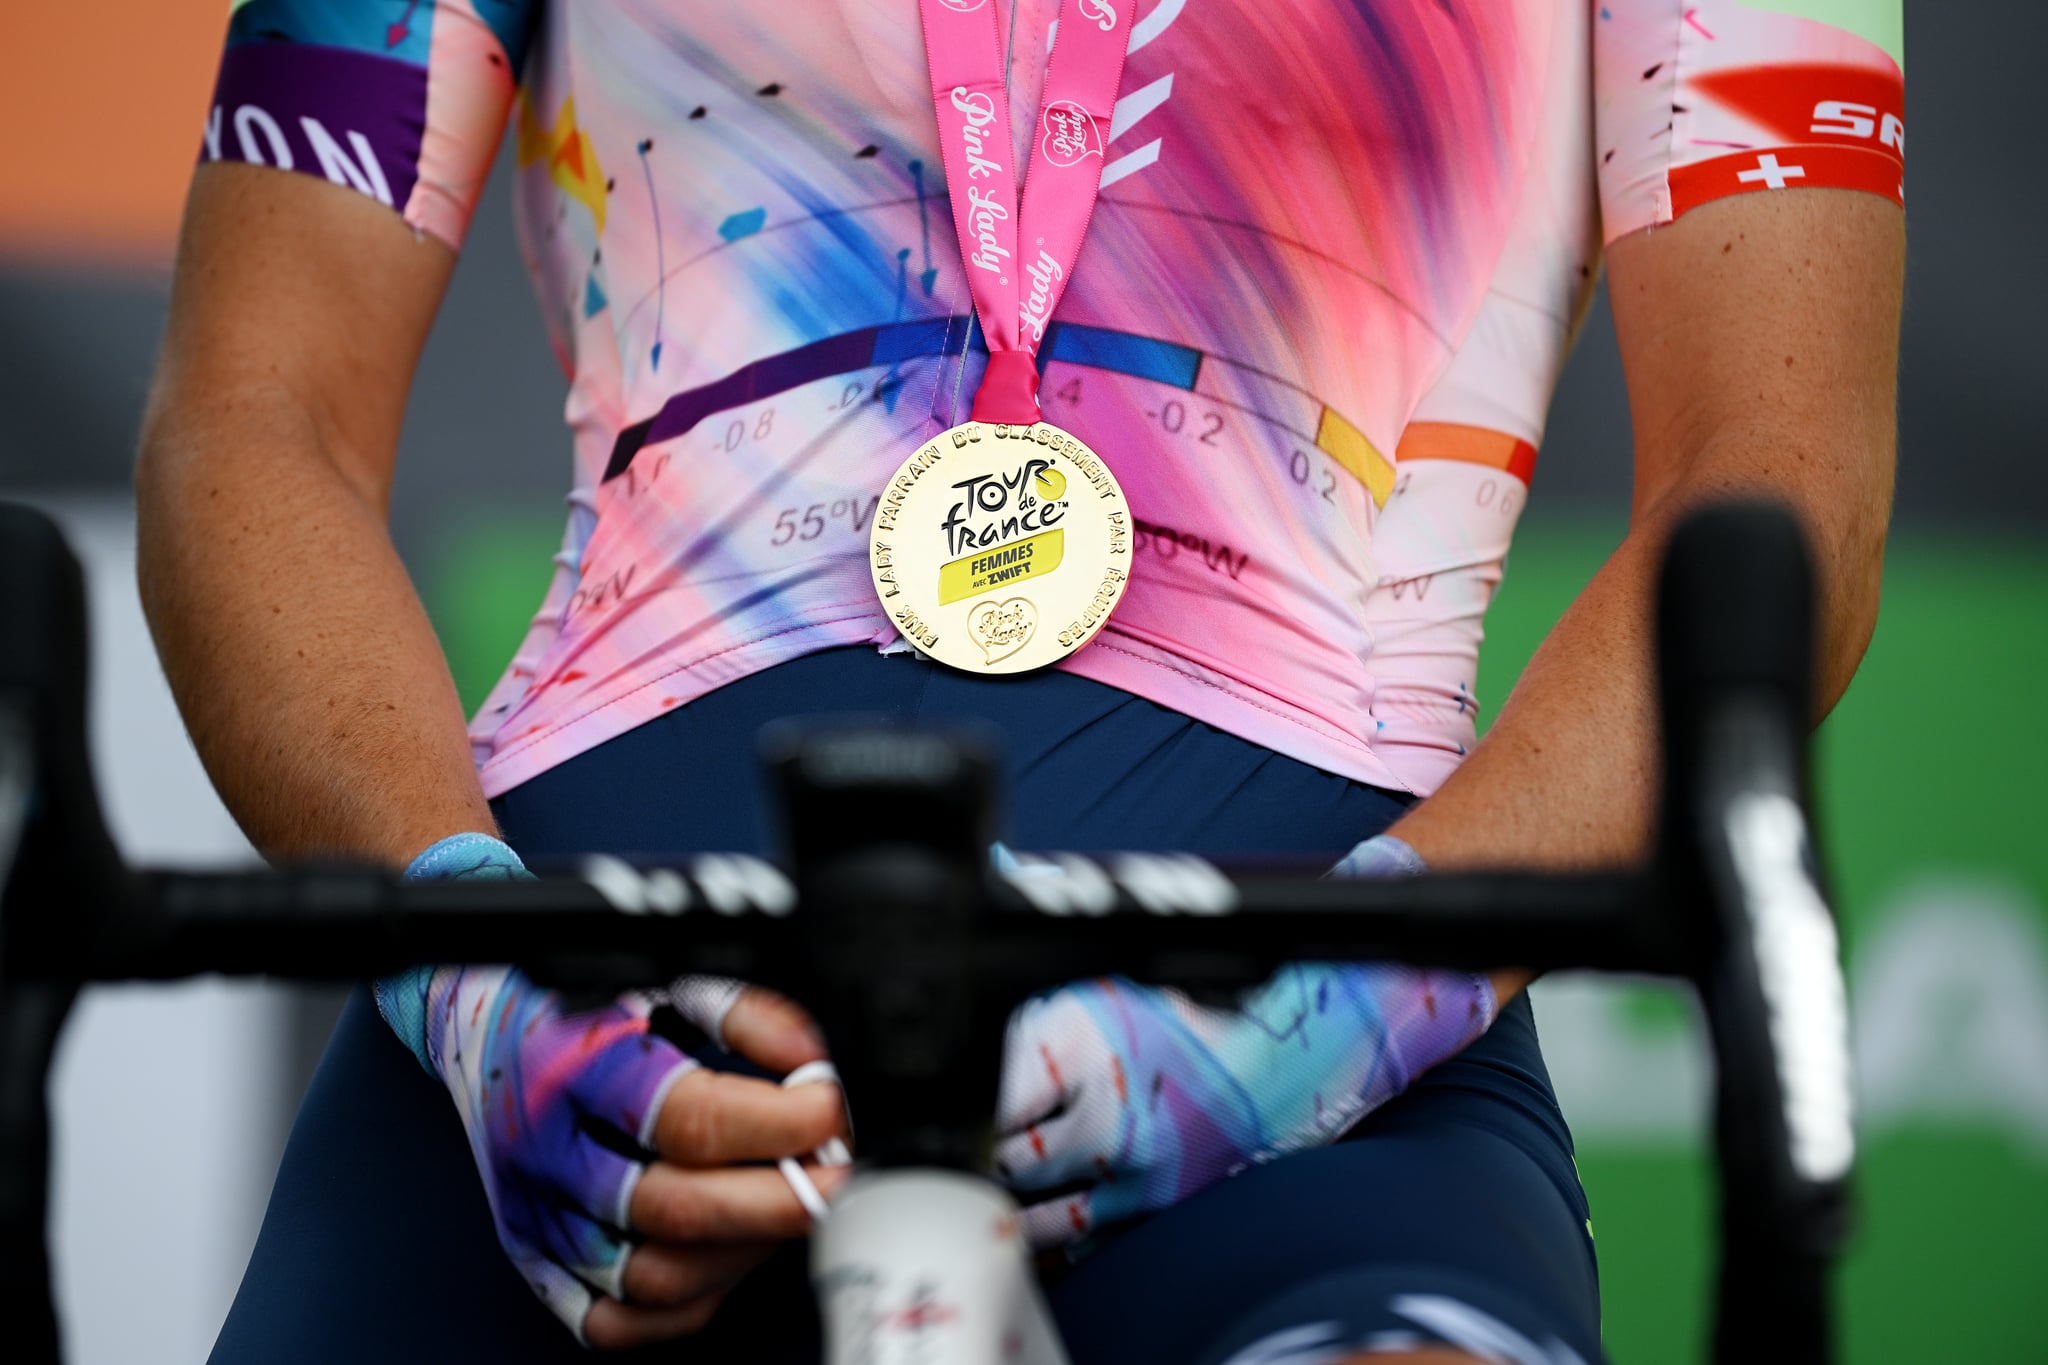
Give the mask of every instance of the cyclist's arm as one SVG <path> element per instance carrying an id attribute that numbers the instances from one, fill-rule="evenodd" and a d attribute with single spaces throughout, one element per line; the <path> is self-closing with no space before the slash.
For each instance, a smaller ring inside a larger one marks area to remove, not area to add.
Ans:
<path id="1" fill-rule="evenodd" d="M 1904 261 L 1903 214 L 1879 196 L 1840 189 L 1735 196 L 1702 206 L 1674 223 L 1622 237 L 1609 247 L 1610 292 L 1633 416 L 1636 477 L 1629 533 L 1536 653 L 1486 738 L 1451 779 L 1394 828 L 1435 867 L 1512 864 L 1579 868 L 1638 858 L 1648 850 L 1658 788 L 1651 606 L 1662 541 L 1689 507 L 1716 495 L 1755 494 L 1782 499 L 1798 512 L 1812 543 L 1821 585 L 1817 720 L 1841 697 L 1875 625 L 1895 451 L 1895 386 Z M 1526 977 L 1502 973 L 1501 984 L 1516 989 Z"/>
<path id="2" fill-rule="evenodd" d="M 140 588 L 145 609 L 177 701 L 212 779 L 252 842 L 272 857 L 331 849 L 399 864 L 451 832 L 495 829 L 473 767 L 456 693 L 431 626 L 387 535 L 385 520 L 400 423 L 415 364 L 453 267 L 454 251 L 372 199 L 309 176 L 222 162 L 198 167 L 188 203 L 166 337 L 145 420 L 137 472 Z"/>

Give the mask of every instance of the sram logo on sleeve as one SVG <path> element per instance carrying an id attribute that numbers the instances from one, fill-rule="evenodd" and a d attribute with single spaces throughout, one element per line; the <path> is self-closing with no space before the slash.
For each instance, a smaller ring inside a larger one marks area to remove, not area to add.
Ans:
<path id="1" fill-rule="evenodd" d="M 1816 138 L 1841 138 L 1858 142 L 1904 161 L 1903 81 L 1896 69 L 1885 71 L 1863 66 L 1810 63 L 1762 65 L 1705 73 L 1693 78 L 1692 89 L 1713 101 L 1719 115 L 1731 115 L 1753 125 L 1760 147 L 1768 143 L 1783 146 L 1812 142 Z"/>
<path id="2" fill-rule="evenodd" d="M 1881 145 L 1896 149 L 1903 158 L 1905 134 L 1903 119 L 1898 115 L 1866 103 L 1830 99 L 1817 102 L 1808 132 L 1862 139 L 1876 138 Z"/>
<path id="3" fill-rule="evenodd" d="M 1702 103 L 1694 112 L 1693 146 L 1741 148 L 1672 167 L 1669 178 L 1674 217 L 1711 200 L 1735 194 L 1815 187 L 1861 189 L 1903 203 L 1904 144 L 1903 83 L 1897 70 L 1858 65 L 1811 63 L 1758 65 L 1704 73 L 1692 79 L 1689 89 Z"/>

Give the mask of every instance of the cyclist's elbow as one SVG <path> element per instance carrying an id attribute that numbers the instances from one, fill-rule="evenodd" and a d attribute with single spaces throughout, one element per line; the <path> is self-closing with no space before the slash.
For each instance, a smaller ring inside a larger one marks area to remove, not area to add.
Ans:
<path id="1" fill-rule="evenodd" d="M 1890 441 L 1880 454 L 1860 452 L 1849 460 L 1849 468 L 1812 490 L 1800 510 L 1811 539 L 1817 578 L 1816 722 L 1825 716 L 1847 687 L 1872 640 L 1878 617 L 1893 486 Z"/>

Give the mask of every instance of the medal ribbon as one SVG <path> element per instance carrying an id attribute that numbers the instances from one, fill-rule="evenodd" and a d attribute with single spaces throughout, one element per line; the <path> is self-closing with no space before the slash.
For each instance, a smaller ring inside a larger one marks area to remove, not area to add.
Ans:
<path id="1" fill-rule="evenodd" d="M 1016 181 L 1002 37 L 993 0 L 919 0 L 949 196 L 972 298 L 990 349 L 990 360 L 970 415 L 976 421 L 1025 425 L 1040 421 L 1035 355 L 1074 267 L 1100 188 L 1106 141 L 1127 50 L 1135 0 L 1062 0 L 1053 56 L 1048 69 L 1021 196 Z"/>

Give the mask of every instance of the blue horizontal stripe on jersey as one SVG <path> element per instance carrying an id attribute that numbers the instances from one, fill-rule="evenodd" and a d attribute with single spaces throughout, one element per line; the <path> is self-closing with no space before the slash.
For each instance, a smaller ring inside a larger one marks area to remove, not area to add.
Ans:
<path id="1" fill-rule="evenodd" d="M 865 328 L 824 339 L 757 361 L 713 382 L 669 396 L 657 414 L 619 432 L 603 479 L 607 482 L 622 475 L 643 447 L 682 436 L 716 413 L 853 371 L 955 353 L 963 334 L 967 351 L 986 352 L 985 340 L 964 314 Z M 1203 357 L 1200 351 L 1178 344 L 1111 329 L 1058 323 L 1049 328 L 1038 358 L 1040 370 L 1051 361 L 1079 364 L 1192 391 Z"/>

